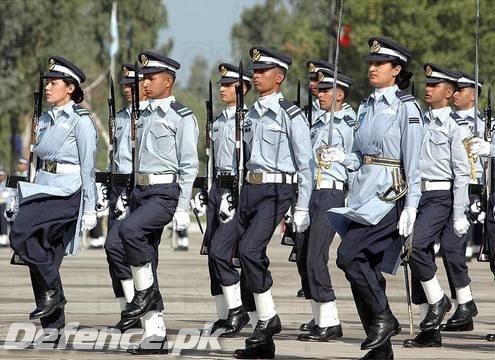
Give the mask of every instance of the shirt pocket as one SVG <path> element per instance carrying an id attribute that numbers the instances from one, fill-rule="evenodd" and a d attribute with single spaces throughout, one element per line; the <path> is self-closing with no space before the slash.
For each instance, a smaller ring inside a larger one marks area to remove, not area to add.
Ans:
<path id="1" fill-rule="evenodd" d="M 152 147 L 157 154 L 168 156 L 170 152 L 175 149 L 175 141 L 174 132 L 165 125 L 161 123 L 156 123 L 151 126 L 150 131 L 151 135 L 150 138 Z"/>
<path id="2" fill-rule="evenodd" d="M 276 130 L 268 128 L 264 128 L 266 129 L 263 129 L 262 136 L 264 141 L 271 145 L 276 145 L 287 141 L 287 137 L 285 133 L 280 129 L 281 130 Z"/>
<path id="3" fill-rule="evenodd" d="M 449 136 L 443 132 L 437 131 L 432 131 L 429 138 L 430 146 L 433 156 L 438 159 L 446 160 L 450 160 L 450 149 Z"/>

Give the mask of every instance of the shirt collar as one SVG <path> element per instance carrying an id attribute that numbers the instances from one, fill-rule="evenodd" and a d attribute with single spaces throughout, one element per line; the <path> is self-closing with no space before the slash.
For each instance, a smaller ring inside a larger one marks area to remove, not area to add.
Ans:
<path id="1" fill-rule="evenodd" d="M 151 111 L 154 112 L 159 106 L 164 113 L 165 113 L 169 110 L 171 102 L 175 101 L 175 97 L 172 95 L 170 96 L 165 98 L 159 99 L 150 99 L 149 102 L 149 106 Z"/>
<path id="2" fill-rule="evenodd" d="M 147 109 L 150 103 L 150 100 L 144 100 L 139 102 L 139 111 L 142 112 Z M 127 106 L 126 111 L 130 118 L 132 111 L 132 103 Z"/>
<path id="3" fill-rule="evenodd" d="M 261 97 L 255 102 L 254 106 L 259 115 L 259 116 L 263 116 L 268 109 L 272 110 L 276 115 L 278 113 L 280 109 L 280 105 L 279 100 L 283 98 L 283 96 L 281 92 L 277 92 L 279 93 L 274 93 Z"/>
<path id="4" fill-rule="evenodd" d="M 331 111 L 329 111 L 321 114 L 316 121 L 317 122 L 321 122 L 324 124 L 330 123 L 329 122 L 331 114 Z M 334 121 L 337 120 L 342 120 L 344 116 L 346 111 L 343 109 L 339 110 L 334 112 Z"/>
<path id="5" fill-rule="evenodd" d="M 398 89 L 398 85 L 394 85 L 381 89 L 384 90 L 379 92 L 373 91 L 373 93 L 369 96 L 375 101 L 380 101 L 383 97 L 390 106 L 395 100 L 396 98 L 395 92 L 396 93 Z"/>
<path id="6" fill-rule="evenodd" d="M 59 114 L 64 113 L 69 116 L 73 111 L 74 113 L 74 109 L 73 107 L 75 104 L 73 100 L 70 100 L 69 102 L 64 105 L 60 107 L 56 107 L 54 106 L 49 112 L 50 116 L 55 120 L 58 116 Z"/>
<path id="7" fill-rule="evenodd" d="M 442 124 L 449 118 L 452 111 L 449 105 L 445 107 L 437 109 L 430 109 L 428 113 L 429 113 L 430 121 L 434 119 L 438 119 L 438 121 Z"/>
<path id="8" fill-rule="evenodd" d="M 469 108 L 471 109 L 459 110 L 458 109 L 457 113 L 461 118 L 465 119 L 470 117 L 470 118 L 474 119 L 474 107 Z"/>

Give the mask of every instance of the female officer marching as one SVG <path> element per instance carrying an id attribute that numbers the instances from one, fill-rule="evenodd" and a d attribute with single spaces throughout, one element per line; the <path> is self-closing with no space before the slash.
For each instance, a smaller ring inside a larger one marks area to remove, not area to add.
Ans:
<path id="1" fill-rule="evenodd" d="M 367 59 L 369 66 L 369 80 L 374 89 L 373 93 L 361 103 L 358 112 L 359 125 L 354 135 L 354 152 L 348 156 L 338 148 L 329 148 L 327 160 L 342 163 L 356 171 L 349 193 L 348 207 L 330 209 L 329 220 L 342 238 L 337 257 L 337 264 L 344 272 L 351 285 L 354 298 L 367 338 L 361 345 L 361 350 L 371 350 L 363 359 L 394 359 L 390 338 L 400 332 L 400 324 L 391 312 L 385 292 L 385 280 L 380 271 L 394 272 L 402 245 L 400 235 L 406 237 L 411 234 L 421 193 L 420 186 L 419 158 L 423 133 L 421 111 L 413 97 L 402 90 L 408 87 L 411 74 L 405 70 L 411 56 L 408 50 L 388 39 L 373 37 L 368 40 L 371 50 Z"/>
<path id="2" fill-rule="evenodd" d="M 64 254 L 74 255 L 78 249 L 81 232 L 92 229 L 96 224 L 94 171 L 97 142 L 97 131 L 88 111 L 77 105 L 85 99 L 80 85 L 85 79 L 85 74 L 76 66 L 66 59 L 58 56 L 54 56 L 49 59 L 49 71 L 42 76 L 46 79 L 46 101 L 53 106 L 51 110 L 42 114 L 38 120 L 34 151 L 42 164 L 35 177 L 34 183 L 20 182 L 18 185 L 20 209 L 15 218 L 10 235 L 10 243 L 15 252 L 14 259 L 18 260 L 29 267 L 31 279 L 37 309 L 30 313 L 30 319 L 40 319 L 42 327 L 60 329 L 65 325 L 64 310 L 65 300 L 59 270 Z"/>

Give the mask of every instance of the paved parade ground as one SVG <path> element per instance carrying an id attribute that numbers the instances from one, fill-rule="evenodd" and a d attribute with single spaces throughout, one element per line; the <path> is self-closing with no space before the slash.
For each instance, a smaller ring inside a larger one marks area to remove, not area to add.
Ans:
<path id="1" fill-rule="evenodd" d="M 313 344 L 296 341 L 299 324 L 311 318 L 309 302 L 296 297 L 296 292 L 299 288 L 299 279 L 295 264 L 287 261 L 290 248 L 279 244 L 279 238 L 274 238 L 269 248 L 271 267 L 274 278 L 273 296 L 283 324 L 283 332 L 275 337 L 277 359 L 354 359 L 364 355 L 358 348 L 364 336 L 352 298 L 349 286 L 341 271 L 335 267 L 335 252 L 340 240 L 336 239 L 331 249 L 330 265 L 344 337 L 337 342 Z M 215 308 L 213 299 L 210 295 L 206 256 L 199 256 L 200 234 L 192 233 L 189 252 L 175 252 L 171 250 L 169 233 L 166 233 L 161 244 L 159 273 L 160 289 L 165 301 L 165 319 L 169 340 L 175 340 L 180 329 L 189 328 L 203 329 L 205 322 L 215 320 Z M 401 346 L 403 340 L 408 337 L 407 309 L 405 301 L 402 268 L 396 277 L 388 278 L 388 292 L 392 310 L 402 323 L 402 334 L 393 338 L 395 359 L 495 359 L 495 344 L 483 340 L 486 333 L 495 330 L 495 283 L 487 264 L 478 263 L 473 260 L 470 264 L 470 274 L 473 281 L 473 294 L 479 310 L 474 331 L 466 333 L 443 334 L 443 347 L 439 349 L 406 349 Z M 104 249 L 84 249 L 76 257 L 66 258 L 62 267 L 62 278 L 68 304 L 66 308 L 66 322 L 79 322 L 81 326 L 103 327 L 115 324 L 119 318 L 119 308 L 112 293 Z M 33 298 L 27 268 L 9 265 L 11 250 L 4 248 L 0 250 L 0 290 L 0 345 L 4 342 L 12 322 L 27 321 L 29 312 L 34 308 Z M 129 358 L 123 349 L 109 350 L 104 355 L 99 350 L 6 350 L 1 346 L 0 359 L 95 359 L 103 355 L 107 359 L 119 359 L 124 355 Z M 184 358 L 207 359 L 219 359 L 230 358 L 234 349 L 244 346 L 244 337 L 250 329 L 245 328 L 240 338 L 220 340 L 221 350 L 183 350 L 180 356 Z M 448 289 L 444 269 L 440 267 L 439 276 L 444 289 Z M 415 321 L 418 322 L 418 312 L 415 308 Z M 164 358 L 157 354 L 148 358 Z"/>

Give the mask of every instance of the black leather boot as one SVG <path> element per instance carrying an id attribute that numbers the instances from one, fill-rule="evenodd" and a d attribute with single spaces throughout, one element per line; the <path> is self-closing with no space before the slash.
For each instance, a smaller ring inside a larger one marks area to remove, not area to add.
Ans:
<path id="1" fill-rule="evenodd" d="M 121 317 L 125 319 L 140 318 L 155 305 L 160 301 L 161 295 L 157 288 L 150 287 L 150 288 L 140 291 L 135 290 L 135 293 L 133 299 L 130 303 L 127 303 L 125 309 L 121 313 Z"/>
<path id="2" fill-rule="evenodd" d="M 281 322 L 277 313 L 275 316 L 268 320 L 264 321 L 258 320 L 254 331 L 252 335 L 246 339 L 246 345 L 254 345 L 263 343 L 267 343 L 269 339 L 273 338 L 274 335 L 281 332 Z"/>
<path id="3" fill-rule="evenodd" d="M 478 313 L 476 305 L 473 300 L 472 300 L 464 304 L 459 304 L 455 312 L 451 318 L 447 320 L 447 323 L 440 326 L 440 331 L 451 331 L 449 332 L 458 331 L 472 331 L 474 327 L 473 324 L 473 319 Z"/>
<path id="4" fill-rule="evenodd" d="M 225 331 L 219 337 L 235 337 L 246 325 L 249 321 L 249 314 L 245 311 L 243 305 L 233 309 L 229 309 L 228 317 L 225 321 L 224 325 Z"/>
<path id="5" fill-rule="evenodd" d="M 126 351 L 133 355 L 141 355 L 164 354 L 168 354 L 167 338 L 159 336 L 150 336 L 142 341 L 137 347 L 130 348 Z"/>
<path id="6" fill-rule="evenodd" d="M 41 295 L 38 300 L 38 305 L 36 309 L 30 313 L 29 317 L 31 320 L 46 317 L 54 313 L 56 309 L 64 306 L 67 302 L 61 290 L 56 288 L 54 289 L 48 289 L 44 291 Z"/>
<path id="7" fill-rule="evenodd" d="M 387 341 L 385 344 L 368 352 L 365 356 L 360 359 L 361 360 L 394 360 L 394 356 L 392 346 L 390 341 Z"/>
<path id="8" fill-rule="evenodd" d="M 434 329 L 435 330 L 422 331 L 415 337 L 412 339 L 408 339 L 404 340 L 403 345 L 405 347 L 414 347 L 418 348 L 433 347 L 442 347 L 442 340 L 440 330 Z"/>
<path id="9" fill-rule="evenodd" d="M 428 330 L 432 330 L 439 326 L 443 320 L 446 313 L 450 310 L 452 306 L 450 300 L 445 294 L 442 299 L 437 302 L 437 303 L 429 305 L 429 309 L 425 318 L 420 324 L 420 329 L 423 331 Z"/>
<path id="10" fill-rule="evenodd" d="M 495 341 L 495 334 L 487 334 L 485 338 L 488 341 Z"/>
<path id="11" fill-rule="evenodd" d="M 132 319 L 125 318 L 121 318 L 117 324 L 113 326 L 109 327 L 109 329 L 114 330 L 118 330 L 122 332 L 124 332 L 128 330 L 129 329 L 133 328 L 137 329 L 142 328 L 142 323 L 140 319 L 138 318 L 130 318 Z"/>
<path id="12" fill-rule="evenodd" d="M 393 336 L 399 334 L 401 330 L 400 325 L 398 321 L 392 313 L 388 306 L 384 311 L 375 315 L 372 323 L 369 329 L 366 340 L 361 344 L 361 350 L 368 350 L 373 349 L 379 347 L 383 345 Z"/>
<path id="13" fill-rule="evenodd" d="M 275 345 L 272 338 L 270 338 L 265 341 L 257 344 L 247 344 L 246 342 L 246 347 L 243 349 L 239 349 L 235 350 L 233 354 L 234 358 L 243 359 L 271 359 L 275 358 Z"/>
<path id="14" fill-rule="evenodd" d="M 300 331 L 310 331 L 315 327 L 316 327 L 315 321 L 313 318 L 310 322 L 306 323 L 302 323 L 299 328 Z"/>
<path id="15" fill-rule="evenodd" d="M 225 329 L 225 319 L 218 319 L 213 323 L 211 327 L 204 331 L 203 336 L 210 336 L 220 329 Z"/>
<path id="16" fill-rule="evenodd" d="M 338 325 L 329 327 L 320 328 L 322 327 L 317 326 L 307 334 L 301 334 L 297 337 L 299 341 L 310 342 L 326 342 L 340 338 L 343 336 L 341 324 Z"/>
<path id="17" fill-rule="evenodd" d="M 299 297 L 305 297 L 305 293 L 303 289 L 304 288 L 300 288 L 297 292 L 296 296 Z"/>

